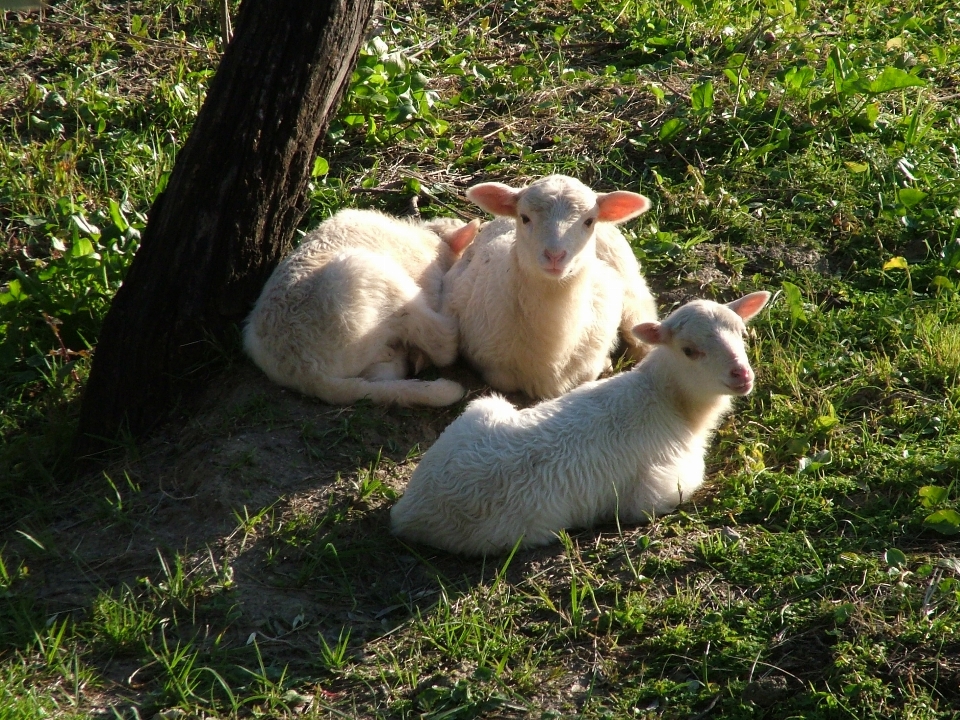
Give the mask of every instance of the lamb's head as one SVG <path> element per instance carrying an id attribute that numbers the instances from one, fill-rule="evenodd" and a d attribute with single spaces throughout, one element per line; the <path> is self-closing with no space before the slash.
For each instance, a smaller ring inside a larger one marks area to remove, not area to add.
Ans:
<path id="1" fill-rule="evenodd" d="M 687 395 L 704 399 L 724 395 L 747 395 L 753 390 L 755 376 L 747 357 L 745 343 L 746 323 L 764 307 L 770 298 L 770 293 L 759 290 L 724 305 L 705 300 L 695 300 L 677 309 L 662 322 L 641 323 L 633 328 L 633 332 L 647 344 L 667 348 L 673 357 L 671 361 L 678 370 L 674 376 Z"/>
<path id="2" fill-rule="evenodd" d="M 519 263 L 529 272 L 556 279 L 562 279 L 578 274 L 595 253 L 595 230 L 597 222 L 619 223 L 635 217 L 650 208 L 650 201 L 642 195 L 625 191 L 597 193 L 576 179 L 562 175 L 552 175 L 540 179 L 522 189 L 515 189 L 500 183 L 485 183 L 474 186 L 467 191 L 468 199 L 494 215 L 513 217 L 516 222 L 516 244 Z"/>
<path id="3" fill-rule="evenodd" d="M 441 268 L 444 272 L 450 269 L 456 260 L 460 258 L 464 251 L 474 240 L 481 226 L 480 219 L 475 219 L 467 224 L 457 218 L 436 218 L 423 222 L 423 227 L 439 236 L 444 243 L 438 255 L 438 261 Z"/>

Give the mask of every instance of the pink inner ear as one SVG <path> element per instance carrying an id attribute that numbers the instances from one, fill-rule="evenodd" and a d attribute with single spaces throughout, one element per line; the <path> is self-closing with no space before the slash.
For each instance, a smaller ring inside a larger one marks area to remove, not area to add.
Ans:
<path id="1" fill-rule="evenodd" d="M 751 293 L 727 304 L 727 306 L 741 317 L 744 321 L 748 321 L 758 313 L 767 303 L 772 294 L 766 291 L 760 291 Z"/>
<path id="2" fill-rule="evenodd" d="M 667 342 L 668 332 L 659 322 L 645 322 L 637 325 L 632 328 L 633 334 L 645 343 L 652 345 L 662 344 Z"/>
<path id="3" fill-rule="evenodd" d="M 609 193 L 599 194 L 597 202 L 600 210 L 598 218 L 600 221 L 618 223 L 626 221 L 647 211 L 651 205 L 650 200 L 642 195 L 626 191 L 616 191 Z"/>
<path id="4" fill-rule="evenodd" d="M 492 182 L 480 184 L 469 188 L 466 193 L 467 199 L 494 215 L 515 217 L 517 213 L 517 205 L 520 191 L 501 183 Z"/>
<path id="5" fill-rule="evenodd" d="M 459 255 L 472 243 L 476 236 L 480 225 L 480 219 L 475 219 L 466 225 L 446 235 L 443 239 L 454 252 Z"/>

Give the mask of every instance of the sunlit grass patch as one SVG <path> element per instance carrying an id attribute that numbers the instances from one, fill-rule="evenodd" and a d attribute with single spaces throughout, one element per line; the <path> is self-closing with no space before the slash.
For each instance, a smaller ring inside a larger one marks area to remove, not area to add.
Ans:
<path id="1" fill-rule="evenodd" d="M 955 387 L 960 367 L 960 322 L 946 320 L 938 314 L 932 313 L 926 316 L 918 318 L 916 331 L 917 341 L 921 346 L 923 353 L 918 360 L 921 372 L 941 378 L 946 390 Z"/>
<path id="2" fill-rule="evenodd" d="M 148 640 L 158 620 L 151 610 L 143 605 L 129 588 L 122 588 L 117 597 L 110 593 L 103 593 L 94 600 L 92 607 L 92 619 L 89 631 L 96 636 L 101 636 L 119 650 L 142 649 L 144 641 Z"/>

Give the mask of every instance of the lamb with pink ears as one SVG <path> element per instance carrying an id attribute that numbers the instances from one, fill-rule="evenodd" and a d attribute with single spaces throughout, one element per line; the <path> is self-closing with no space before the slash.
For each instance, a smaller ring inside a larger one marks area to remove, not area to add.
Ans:
<path id="1" fill-rule="evenodd" d="M 298 248 L 284 259 L 269 278 L 242 331 L 246 353 L 276 383 L 335 404 L 351 403 L 367 398 L 376 403 L 450 405 L 466 394 L 461 384 L 443 378 L 425 382 L 407 377 L 429 361 L 439 366 L 450 365 L 457 357 L 458 332 L 456 319 L 439 311 L 442 278 L 476 236 L 480 223 L 476 220 L 469 224 L 450 218 L 419 221 L 398 219 L 376 211 L 347 209 L 339 212 L 308 234 Z"/>
<path id="2" fill-rule="evenodd" d="M 731 409 L 733 396 L 745 396 L 753 390 L 754 376 L 745 348 L 746 323 L 767 304 L 770 293 L 755 292 L 725 305 L 697 299 L 676 310 L 662 322 L 643 322 L 634 328 L 635 335 L 654 348 L 635 369 L 603 380 L 588 383 L 559 398 L 519 411 L 499 395 L 471 401 L 464 413 L 448 427 L 424 455 L 404 494 L 391 511 L 393 532 L 401 538 L 468 555 L 507 552 L 517 544 L 529 548 L 552 542 L 561 528 L 586 527 L 616 518 L 632 524 L 671 511 L 704 483 L 704 454 L 719 422 Z"/>
<path id="3" fill-rule="evenodd" d="M 623 191 L 596 193 L 575 178 L 552 174 L 518 190 L 500 183 L 484 183 L 468 189 L 467 198 L 498 217 L 481 231 L 474 242 L 444 278 L 443 308 L 460 322 L 460 352 L 494 389 L 506 392 L 521 391 L 534 398 L 552 398 L 600 375 L 610 364 L 610 354 L 616 344 L 618 329 L 657 319 L 656 306 L 628 244 L 614 225 L 646 212 L 651 202 L 640 194 Z M 640 344 L 632 335 L 628 342 Z"/>

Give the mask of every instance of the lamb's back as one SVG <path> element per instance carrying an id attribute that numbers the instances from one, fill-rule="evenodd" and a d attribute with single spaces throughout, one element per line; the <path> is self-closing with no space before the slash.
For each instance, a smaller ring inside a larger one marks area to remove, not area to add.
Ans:
<path id="1" fill-rule="evenodd" d="M 331 252 L 351 248 L 363 249 L 385 255 L 395 261 L 416 281 L 446 247 L 437 234 L 416 221 L 396 218 L 371 210 L 344 209 L 331 217 L 306 236 L 298 250 L 301 255 L 315 255 L 319 257 Z"/>

